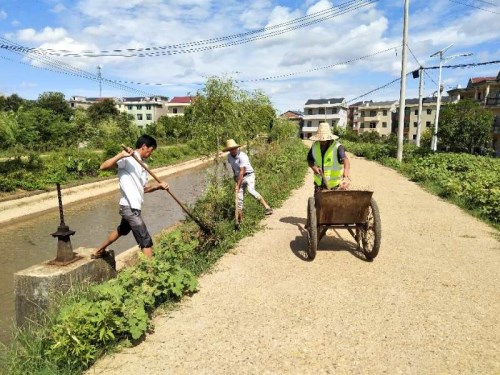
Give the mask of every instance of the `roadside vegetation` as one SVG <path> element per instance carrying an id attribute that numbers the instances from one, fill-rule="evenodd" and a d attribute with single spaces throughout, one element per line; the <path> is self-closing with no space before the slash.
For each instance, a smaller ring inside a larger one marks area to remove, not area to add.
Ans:
<path id="1" fill-rule="evenodd" d="M 205 195 L 189 210 L 212 230 L 210 234 L 201 232 L 196 224 L 188 219 L 173 230 L 155 238 L 155 257 L 151 262 L 141 257 L 138 264 L 121 272 L 116 278 L 100 285 L 88 286 L 65 295 L 58 303 L 58 307 L 48 313 L 42 321 L 17 331 L 13 343 L 2 351 L 0 369 L 10 374 L 80 374 L 106 352 L 140 342 L 148 330 L 152 330 L 151 319 L 158 307 L 167 307 L 184 296 L 196 292 L 197 278 L 210 269 L 215 262 L 241 239 L 257 231 L 264 216 L 263 208 L 249 196 L 245 197 L 245 219 L 239 231 L 234 230 L 234 180 L 222 172 L 223 162 L 219 159 Z M 307 168 L 305 161 L 307 150 L 295 136 L 297 129 L 288 122 L 278 120 L 267 98 L 260 93 L 246 93 L 238 89 L 233 82 L 213 78 L 208 81 L 204 90 L 200 91 L 188 119 L 200 153 L 213 155 L 222 148 L 227 137 L 246 145 L 258 177 L 257 187 L 272 207 L 279 207 L 292 190 L 302 185 Z M 252 99 L 250 108 L 245 106 L 246 101 Z"/>

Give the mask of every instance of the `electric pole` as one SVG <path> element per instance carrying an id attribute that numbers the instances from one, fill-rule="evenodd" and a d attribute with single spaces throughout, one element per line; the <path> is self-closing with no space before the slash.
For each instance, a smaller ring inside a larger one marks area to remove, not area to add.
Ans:
<path id="1" fill-rule="evenodd" d="M 102 95 L 102 76 L 101 72 L 102 66 L 100 65 L 97 66 L 98 71 L 98 75 L 99 85 L 99 96 L 101 99 Z"/>
<path id="2" fill-rule="evenodd" d="M 421 128 L 421 123 L 422 113 L 423 101 L 424 81 L 423 82 L 424 68 L 420 65 L 419 72 L 419 97 L 418 114 L 417 125 L 416 142 L 416 146 L 420 148 Z"/>
<path id="3" fill-rule="evenodd" d="M 409 0 L 404 0 L 404 17 L 403 32 L 402 55 L 401 82 L 400 91 L 399 113 L 398 134 L 397 160 L 402 163 L 403 153 L 403 143 L 404 127 L 405 105 L 406 79 L 407 49 L 408 27 L 409 5 Z"/>
<path id="4" fill-rule="evenodd" d="M 437 149 L 437 141 L 438 143 L 437 136 L 438 132 L 439 116 L 441 100 L 442 84 L 441 86 L 442 72 L 442 66 L 443 62 L 448 61 L 454 58 L 462 56 L 470 56 L 473 54 L 471 53 L 453 55 L 448 57 L 443 57 L 444 53 L 454 44 L 450 44 L 450 45 L 439 51 L 431 55 L 430 57 L 435 57 L 433 56 L 439 55 L 440 60 L 439 65 L 438 87 L 437 94 L 437 98 L 435 119 L 433 135 L 431 145 L 431 150 L 435 152 Z"/>

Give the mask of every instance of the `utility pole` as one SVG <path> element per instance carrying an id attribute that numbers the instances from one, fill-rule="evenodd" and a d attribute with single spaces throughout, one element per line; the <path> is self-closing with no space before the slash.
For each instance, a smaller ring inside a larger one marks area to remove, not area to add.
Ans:
<path id="1" fill-rule="evenodd" d="M 99 96 L 101 99 L 102 95 L 102 76 L 101 72 L 102 66 L 100 65 L 97 66 L 98 72 L 99 88 Z"/>
<path id="2" fill-rule="evenodd" d="M 431 145 L 431 150 L 435 152 L 437 149 L 437 141 L 438 143 L 437 136 L 438 132 L 439 118 L 441 99 L 441 93 L 443 89 L 441 82 L 442 78 L 442 66 L 443 62 L 448 61 L 454 58 L 462 56 L 470 56 L 473 54 L 471 53 L 453 55 L 448 57 L 443 57 L 444 53 L 454 44 L 450 44 L 450 45 L 439 51 L 431 55 L 430 57 L 435 57 L 433 56 L 439 55 L 440 60 L 439 65 L 438 87 L 437 94 L 437 98 L 435 119 L 433 135 Z"/>
<path id="3" fill-rule="evenodd" d="M 424 81 L 423 82 L 424 68 L 420 65 L 419 72 L 419 97 L 418 114 L 417 125 L 416 142 L 416 146 L 420 148 L 421 128 L 421 123 L 422 113 L 423 101 Z"/>
<path id="4" fill-rule="evenodd" d="M 408 27 L 409 5 L 409 0 L 404 0 L 404 17 L 403 32 L 402 55 L 401 82 L 400 91 L 399 113 L 398 134 L 397 160 L 402 163 L 403 153 L 403 143 L 404 127 L 405 105 L 406 79 L 407 50 Z"/>

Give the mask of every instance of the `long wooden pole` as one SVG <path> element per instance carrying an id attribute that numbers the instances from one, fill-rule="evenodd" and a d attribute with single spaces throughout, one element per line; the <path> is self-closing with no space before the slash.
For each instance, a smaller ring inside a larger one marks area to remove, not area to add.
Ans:
<path id="1" fill-rule="evenodd" d="M 209 227 L 203 223 L 191 213 L 183 203 L 168 189 L 166 191 L 170 194 L 170 195 L 179 205 L 188 216 L 195 221 L 204 232 L 208 233 L 212 233 Z M 130 155 L 159 183 L 163 182 L 157 177 L 155 173 L 150 170 L 148 166 L 133 153 Z M 127 152 L 132 149 L 123 144 L 120 146 Z"/>

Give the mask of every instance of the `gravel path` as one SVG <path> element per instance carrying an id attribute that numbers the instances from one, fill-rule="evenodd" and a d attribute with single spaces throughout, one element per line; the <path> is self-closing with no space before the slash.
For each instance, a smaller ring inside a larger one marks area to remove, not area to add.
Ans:
<path id="1" fill-rule="evenodd" d="M 87 374 L 386 374 L 500 374 L 500 292 L 500 246 L 494 230 L 453 206 L 427 193 L 390 169 L 360 158 L 351 157 L 353 179 L 357 185 L 374 189 L 382 220 L 382 243 L 379 255 L 373 262 L 367 262 L 356 251 L 351 237 L 345 229 L 330 233 L 320 243 L 317 257 L 312 263 L 303 259 L 306 240 L 304 233 L 307 197 L 311 195 L 312 175 L 308 175 L 305 185 L 294 193 L 287 202 L 265 221 L 267 228 L 251 238 L 244 239 L 235 250 L 221 259 L 214 272 L 201 278 L 199 292 L 184 301 L 178 309 L 154 319 L 155 331 L 137 346 L 100 360 Z"/>

